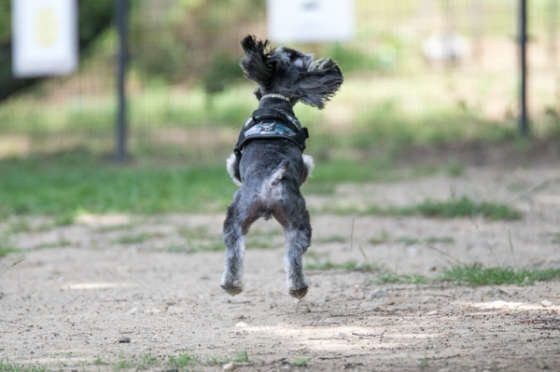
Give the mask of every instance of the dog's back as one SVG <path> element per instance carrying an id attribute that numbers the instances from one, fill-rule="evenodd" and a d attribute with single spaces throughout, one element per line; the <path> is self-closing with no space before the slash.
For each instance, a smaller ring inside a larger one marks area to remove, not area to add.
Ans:
<path id="1" fill-rule="evenodd" d="M 243 183 L 241 187 L 242 202 L 253 206 L 251 210 L 254 218 L 263 217 L 268 218 L 272 215 L 284 226 L 286 222 L 282 206 L 293 202 L 292 198 L 299 195 L 299 188 L 304 181 L 308 171 L 303 162 L 300 149 L 289 141 L 280 139 L 266 140 L 254 140 L 245 147 L 240 163 L 240 172 Z"/>

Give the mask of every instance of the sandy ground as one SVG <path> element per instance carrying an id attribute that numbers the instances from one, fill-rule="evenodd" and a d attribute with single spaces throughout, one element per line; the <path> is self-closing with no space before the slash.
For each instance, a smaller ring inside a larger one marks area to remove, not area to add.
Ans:
<path id="1" fill-rule="evenodd" d="M 220 251 L 202 251 L 218 241 L 223 215 L 124 216 L 81 216 L 77 224 L 58 228 L 41 219 L 13 220 L 1 222 L 0 232 L 11 233 L 12 244 L 25 250 L 0 260 L 0 360 L 63 370 L 112 370 L 125 360 L 131 368 L 168 369 L 168 357 L 187 353 L 200 359 L 190 370 L 222 370 L 225 358 L 247 351 L 248 361 L 234 366 L 238 370 L 431 370 L 445 371 L 466 370 L 560 370 L 560 281 L 524 286 L 489 286 L 473 288 L 448 284 L 426 285 L 376 285 L 373 273 L 307 270 L 311 288 L 305 300 L 298 302 L 288 296 L 282 266 L 282 235 L 273 222 L 259 222 L 253 230 L 247 253 L 245 291 L 237 297 L 229 297 L 218 286 L 224 258 Z M 446 219 L 313 214 L 314 242 L 307 256 L 307 262 L 369 261 L 399 273 L 436 275 L 453 262 L 493 265 L 555 267 L 560 266 L 560 170 L 546 168 L 499 171 L 487 168 L 470 169 L 460 177 L 437 176 L 388 184 L 341 185 L 334 195 L 308 197 L 310 207 L 338 204 L 360 208 L 371 203 L 382 205 L 403 205 L 429 198 L 442 200 L 454 195 L 507 203 L 524 211 L 523 220 L 510 222 L 489 222 L 480 218 Z M 141 362 L 149 355 L 158 359 L 151 366 Z M 304 359 L 308 367 L 297 367 Z"/>

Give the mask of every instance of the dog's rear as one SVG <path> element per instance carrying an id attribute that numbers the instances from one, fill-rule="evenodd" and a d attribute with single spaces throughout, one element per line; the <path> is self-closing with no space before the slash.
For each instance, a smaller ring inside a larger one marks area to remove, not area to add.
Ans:
<path id="1" fill-rule="evenodd" d="M 302 154 L 302 149 L 291 141 L 283 138 L 265 139 L 260 138 L 247 142 L 239 156 L 228 159 L 228 170 L 232 176 L 240 185 L 228 210 L 224 226 L 224 241 L 226 245 L 226 264 L 221 286 L 232 295 L 242 291 L 242 268 L 244 252 L 244 238 L 253 222 L 260 217 L 268 218 L 273 217 L 284 227 L 287 248 L 285 263 L 288 279 L 289 294 L 299 299 L 307 294 L 307 285 L 302 269 L 302 256 L 311 243 L 311 227 L 304 199 L 299 189 L 311 171 L 312 159 Z M 248 78 L 257 82 L 259 86 L 255 94 L 260 101 L 259 109 L 277 110 L 295 118 L 292 107 L 298 100 L 321 109 L 342 83 L 342 75 L 339 68 L 331 59 L 313 60 L 313 56 L 290 49 L 280 47 L 270 52 L 267 42 L 259 42 L 249 35 L 241 42 L 246 55 L 241 62 L 241 66 Z"/>

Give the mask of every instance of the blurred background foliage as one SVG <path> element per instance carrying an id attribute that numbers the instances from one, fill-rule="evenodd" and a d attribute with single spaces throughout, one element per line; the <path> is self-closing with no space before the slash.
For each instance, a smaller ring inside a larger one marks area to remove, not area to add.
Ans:
<path id="1" fill-rule="evenodd" d="M 487 141 L 509 141 L 516 138 L 517 84 L 516 40 L 516 1 L 492 0 L 409 0 L 398 2 L 378 2 L 356 0 L 356 34 L 350 42 L 290 45 L 321 56 L 330 56 L 340 64 L 346 79 L 341 91 L 325 110 L 319 111 L 300 105 L 296 106 L 297 113 L 312 131 L 311 150 L 327 156 L 357 157 L 359 152 L 374 148 L 379 150 L 460 142 Z M 266 2 L 261 0 L 139 0 L 130 2 L 130 65 L 128 86 L 132 153 L 136 156 L 164 156 L 215 161 L 229 151 L 237 129 L 254 107 L 253 85 L 244 79 L 238 65 L 241 52 L 238 41 L 249 32 L 266 38 Z M 113 143 L 116 36 L 113 22 L 114 0 L 79 1 L 80 67 L 74 75 L 47 79 L 15 79 L 11 77 L 10 54 L 10 1 L 0 3 L 0 135 L 10 140 L 0 141 L 0 157 L 68 150 L 80 146 L 97 153 L 110 153 Z M 559 132 L 559 110 L 558 33 L 557 0 L 535 0 L 530 2 L 530 103 L 535 138 L 549 138 Z M 446 34 L 462 36 L 470 48 L 451 63 L 430 59 L 425 50 L 426 40 Z"/>

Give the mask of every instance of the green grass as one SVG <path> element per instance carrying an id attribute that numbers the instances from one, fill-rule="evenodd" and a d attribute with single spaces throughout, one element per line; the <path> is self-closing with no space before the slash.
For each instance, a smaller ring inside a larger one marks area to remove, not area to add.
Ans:
<path id="1" fill-rule="evenodd" d="M 101 357 L 97 356 L 93 363 L 93 364 L 97 366 L 101 366 L 108 365 L 108 363 L 104 361 Z"/>
<path id="2" fill-rule="evenodd" d="M 159 362 L 158 358 L 150 354 L 144 354 L 140 359 L 136 367 L 141 370 L 148 369 L 150 369 L 150 367 L 153 367 L 159 364 Z"/>
<path id="3" fill-rule="evenodd" d="M 452 244 L 456 241 L 453 237 L 447 236 L 430 236 L 423 239 L 423 242 L 427 244 Z"/>
<path id="4" fill-rule="evenodd" d="M 380 266 L 367 263 L 358 263 L 355 261 L 350 261 L 339 263 L 335 263 L 331 261 L 307 263 L 304 267 L 309 270 L 334 270 L 368 272 L 374 273 L 375 275 L 372 281 L 378 284 L 426 284 L 436 282 L 450 282 L 461 285 L 475 286 L 512 284 L 517 285 L 530 285 L 540 281 L 548 281 L 560 279 L 560 268 L 550 268 L 546 269 L 534 268 L 488 267 L 479 264 L 465 265 L 461 264 L 455 265 L 447 269 L 440 275 L 433 277 L 429 277 L 417 274 L 398 274 Z"/>
<path id="5" fill-rule="evenodd" d="M 229 179 L 222 165 L 183 167 L 166 167 L 146 165 L 134 165 L 118 167 L 84 153 L 73 153 L 45 160 L 33 159 L 16 160 L 18 159 L 0 161 L 0 172 L 2 179 L 0 186 L 0 214 L 42 214 L 60 217 L 73 216 L 82 211 L 94 213 L 120 212 L 145 214 L 188 211 L 193 212 L 223 210 L 227 204 L 235 188 Z"/>
<path id="6" fill-rule="evenodd" d="M 514 208 L 503 204 L 490 202 L 476 202 L 464 196 L 459 199 L 453 199 L 446 201 L 439 201 L 427 200 L 417 205 L 402 210 L 402 214 L 420 214 L 429 217 L 434 217 L 449 218 L 475 216 L 482 216 L 491 220 L 520 220 L 522 216 L 521 212 Z"/>
<path id="7" fill-rule="evenodd" d="M 70 246 L 72 243 L 71 241 L 64 239 L 60 239 L 60 240 L 47 243 L 38 244 L 33 248 L 36 249 L 40 250 L 47 249 L 51 249 L 62 248 Z"/>
<path id="8" fill-rule="evenodd" d="M 248 354 L 246 351 L 240 351 L 236 353 L 235 353 L 232 359 L 233 362 L 236 363 L 248 363 L 250 362 Z"/>
<path id="9" fill-rule="evenodd" d="M 216 355 L 214 355 L 207 358 L 205 364 L 210 366 L 214 366 L 223 365 L 229 362 L 230 360 L 230 358 L 226 356 Z"/>
<path id="10" fill-rule="evenodd" d="M 305 264 L 305 268 L 309 270 L 341 270 L 348 271 L 371 272 L 376 272 L 380 270 L 380 267 L 376 265 L 367 263 L 359 263 L 355 261 L 349 261 L 342 263 L 335 263 L 331 261 L 322 261 L 320 262 L 314 262 Z"/>
<path id="11" fill-rule="evenodd" d="M 312 358 L 306 357 L 294 357 L 290 362 L 290 363 L 292 366 L 301 367 L 307 367 L 311 359 Z"/>
<path id="12" fill-rule="evenodd" d="M 223 211 L 230 201 L 235 187 L 227 175 L 223 164 L 173 165 L 164 166 L 150 162 L 140 162 L 120 167 L 103 158 L 86 151 L 77 150 L 72 152 L 50 155 L 42 158 L 32 157 L 21 159 L 16 158 L 0 160 L 0 172 L 2 179 L 0 186 L 0 216 L 17 215 L 52 215 L 56 225 L 71 224 L 80 213 L 109 213 L 113 212 L 143 214 L 182 212 L 200 212 Z M 362 161 L 338 160 L 322 162 L 308 184 L 303 187 L 303 193 L 312 193 L 314 189 L 324 190 L 340 182 L 361 182 L 385 180 L 408 176 L 409 172 L 400 170 L 384 172 L 389 166 L 386 162 L 370 163 Z M 13 227 L 21 232 L 31 228 L 27 223 Z"/>
<path id="13" fill-rule="evenodd" d="M 408 236 L 390 237 L 386 231 L 382 231 L 380 234 L 373 237 L 368 240 L 369 244 L 375 245 L 395 243 L 406 245 L 427 244 L 429 245 L 434 244 L 453 244 L 455 240 L 453 237 L 447 236 L 438 236 L 418 237 Z"/>
<path id="14" fill-rule="evenodd" d="M 15 363 L 13 363 L 6 361 L 0 361 L 0 372 L 46 372 L 47 370 L 45 367 L 35 366 L 20 365 Z"/>
<path id="15" fill-rule="evenodd" d="M 318 244 L 341 243 L 339 244 L 345 243 L 349 240 L 348 239 L 340 235 L 330 235 L 332 236 L 319 237 L 314 239 L 314 244 Z"/>
<path id="16" fill-rule="evenodd" d="M 114 372 L 115 371 L 126 370 L 131 369 L 135 367 L 135 363 L 125 359 L 122 359 L 118 361 L 117 362 L 113 367 Z"/>
<path id="17" fill-rule="evenodd" d="M 442 201 L 437 201 L 429 199 L 414 205 L 396 207 L 392 206 L 386 207 L 371 205 L 364 208 L 350 207 L 329 207 L 321 209 L 320 212 L 340 214 L 378 215 L 389 216 L 414 216 L 418 215 L 433 218 L 447 218 L 470 217 L 481 216 L 490 220 L 504 220 L 508 221 L 522 219 L 522 213 L 514 207 L 499 203 L 489 202 L 477 202 L 465 196 L 458 199 L 453 199 Z"/>
<path id="18" fill-rule="evenodd" d="M 206 227 L 183 227 L 178 230 L 178 234 L 185 240 L 185 244 L 175 244 L 168 247 L 167 251 L 171 253 L 189 253 L 209 251 L 223 251 L 224 246 L 221 235 L 214 235 L 209 233 Z"/>
<path id="19" fill-rule="evenodd" d="M 556 244 L 560 244 L 560 233 L 558 232 L 549 234 L 550 235 L 551 243 Z"/>
<path id="20" fill-rule="evenodd" d="M 560 279 L 560 269 L 556 268 L 544 269 L 532 268 L 534 269 L 523 269 L 507 267 L 485 267 L 479 264 L 461 265 L 454 266 L 444 272 L 439 279 L 442 281 L 452 282 L 458 284 L 464 284 L 473 286 L 511 284 L 522 285 L 527 285 L 532 284 L 538 281 L 547 281 Z"/>
<path id="21" fill-rule="evenodd" d="M 176 356 L 169 356 L 168 361 L 168 365 L 174 368 L 180 369 L 195 365 L 199 362 L 199 359 L 195 356 L 191 354 L 184 353 Z"/>
<path id="22" fill-rule="evenodd" d="M 5 256 L 9 254 L 19 252 L 19 249 L 18 249 L 11 247 L 4 246 L 0 246 L 0 258 Z"/>
<path id="23" fill-rule="evenodd" d="M 429 368 L 430 366 L 429 361 L 431 360 L 427 357 L 423 357 L 423 358 L 418 359 L 417 364 L 419 369 L 422 370 Z"/>
<path id="24" fill-rule="evenodd" d="M 377 284 L 426 284 L 430 282 L 430 279 L 422 275 L 414 274 L 398 274 L 388 271 L 384 271 L 378 275 L 374 280 Z"/>
<path id="25" fill-rule="evenodd" d="M 271 249 L 284 248 L 284 238 L 276 238 L 279 236 L 271 234 L 268 236 L 255 235 L 250 233 L 247 235 L 246 246 L 249 249 Z"/>
<path id="26" fill-rule="evenodd" d="M 139 244 L 143 243 L 157 236 L 161 236 L 158 234 L 141 233 L 139 234 L 122 236 L 116 239 L 115 239 L 114 243 L 126 245 Z"/>

